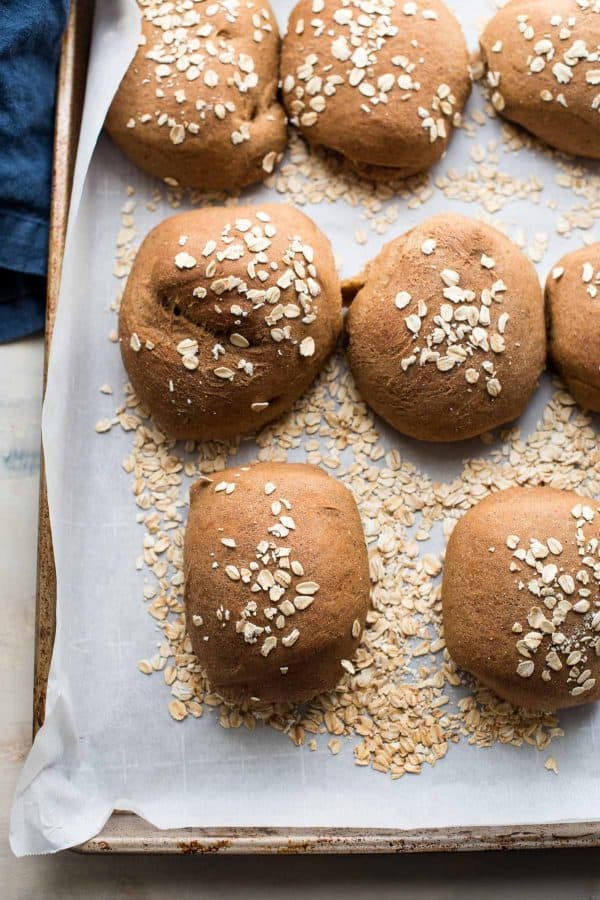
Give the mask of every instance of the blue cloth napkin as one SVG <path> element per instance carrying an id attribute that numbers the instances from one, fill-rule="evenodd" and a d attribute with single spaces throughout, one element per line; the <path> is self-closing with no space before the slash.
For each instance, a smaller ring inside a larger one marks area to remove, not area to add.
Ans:
<path id="1" fill-rule="evenodd" d="M 0 341 L 14 340 L 43 328 L 47 258 L 56 76 L 62 35 L 66 22 L 69 0 L 0 0 Z"/>

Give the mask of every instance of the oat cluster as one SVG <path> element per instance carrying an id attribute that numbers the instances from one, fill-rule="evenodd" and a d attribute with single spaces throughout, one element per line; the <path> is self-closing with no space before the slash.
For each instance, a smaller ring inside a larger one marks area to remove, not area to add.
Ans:
<path id="1" fill-rule="evenodd" d="M 396 308 L 409 312 L 405 319 L 406 328 L 413 335 L 414 345 L 411 353 L 400 361 L 401 370 L 406 373 L 412 366 L 434 364 L 439 372 L 450 372 L 457 366 L 465 365 L 465 380 L 470 385 L 476 385 L 483 376 L 487 393 L 492 397 L 500 396 L 502 386 L 496 372 L 494 357 L 504 353 L 506 348 L 505 333 L 510 317 L 507 312 L 502 312 L 493 320 L 493 306 L 502 304 L 507 288 L 503 280 L 494 274 L 495 259 L 484 253 L 480 261 L 482 269 L 492 273 L 493 281 L 479 292 L 461 284 L 461 273 L 446 268 L 440 272 L 442 294 L 444 299 L 439 312 L 429 322 L 427 305 L 422 299 L 415 304 L 409 291 L 401 291 L 396 294 L 394 302 Z M 434 256 L 437 248 L 435 238 L 423 241 L 421 252 L 426 256 Z M 479 369 L 468 364 L 477 351 L 481 351 L 484 356 Z"/>
<path id="2" fill-rule="evenodd" d="M 328 102 L 342 87 L 351 88 L 356 94 L 356 113 L 368 116 L 375 107 L 388 104 L 395 95 L 403 102 L 414 101 L 414 114 L 422 129 L 427 131 L 431 143 L 448 136 L 447 121 L 453 122 L 460 115 L 456 109 L 457 102 L 450 86 L 443 81 L 439 84 L 433 97 L 422 96 L 418 69 L 424 65 L 423 51 L 416 41 L 411 42 L 411 56 L 401 53 L 393 53 L 394 41 L 402 30 L 393 20 L 393 14 L 397 7 L 408 20 L 418 16 L 435 26 L 439 16 L 436 11 L 419 2 L 398 3 L 394 0 L 340 0 L 338 7 L 333 11 L 331 27 L 321 16 L 325 9 L 325 0 L 312 0 L 311 20 L 298 19 L 294 32 L 300 36 L 306 34 L 322 46 L 322 51 L 308 53 L 294 72 L 285 76 L 282 87 L 293 123 L 303 128 L 312 128 L 327 109 Z M 384 49 L 386 58 L 392 51 L 391 61 L 386 70 L 382 59 Z"/>
<path id="3" fill-rule="evenodd" d="M 216 339 L 211 349 L 211 372 L 222 381 L 233 382 L 238 372 L 252 378 L 255 364 L 245 358 L 243 352 L 257 343 L 253 335 L 258 334 L 260 341 L 262 332 L 256 323 L 264 323 L 266 335 L 275 343 L 289 342 L 297 346 L 299 357 L 306 358 L 313 356 L 316 349 L 315 339 L 302 333 L 317 317 L 317 301 L 322 291 L 313 247 L 299 236 L 286 236 L 287 244 L 283 253 L 274 253 L 272 244 L 279 232 L 266 210 L 256 209 L 254 222 L 248 218 L 236 218 L 224 226 L 221 232 L 206 242 L 198 259 L 187 251 L 188 235 L 180 235 L 173 258 L 173 269 L 197 274 L 199 284 L 189 286 L 192 305 L 196 307 L 193 317 L 214 314 L 224 322 L 218 332 L 222 332 L 231 352 L 240 351 L 235 367 L 218 363 L 227 353 L 222 341 Z M 194 371 L 200 364 L 198 341 L 192 336 L 177 341 L 176 349 L 185 368 Z M 236 272 L 240 271 L 240 261 L 245 262 L 245 277 L 234 274 L 216 276 L 218 267 L 231 261 Z M 130 337 L 130 346 L 136 352 L 155 349 L 151 340 L 142 344 L 136 332 Z M 252 410 L 257 413 L 268 407 L 269 402 L 252 402 Z"/>
<path id="4" fill-rule="evenodd" d="M 239 559 L 236 535 L 227 534 L 219 539 L 227 551 L 228 562 L 221 567 L 213 550 L 212 570 L 222 569 L 223 577 L 247 586 L 248 598 L 238 620 L 234 624 L 228 607 L 218 607 L 216 615 L 224 629 L 232 622 L 236 633 L 245 643 L 253 645 L 259 642 L 261 654 L 266 657 L 280 644 L 285 648 L 292 647 L 300 637 L 301 617 L 295 614 L 307 610 L 315 601 L 321 585 L 305 576 L 305 564 L 293 556 L 287 539 L 296 528 L 291 501 L 280 495 L 276 483 L 266 482 L 263 489 L 265 514 L 268 522 L 265 527 L 265 537 L 256 545 L 255 558 L 248 560 Z M 233 497 L 236 482 L 219 481 L 208 489 Z M 192 626 L 202 630 L 204 623 L 201 616 L 194 616 Z M 280 673 L 286 675 L 289 667 L 281 666 Z M 357 620 L 353 626 L 353 634 L 356 626 L 360 632 L 360 624 Z M 353 665 L 344 659 L 345 668 Z M 208 641 L 210 636 L 204 633 L 203 640 Z"/>
<path id="5" fill-rule="evenodd" d="M 591 299 L 595 299 L 598 297 L 600 282 L 600 269 L 596 270 L 592 262 L 587 261 L 583 264 L 581 278 L 582 283 L 586 286 L 586 291 Z"/>
<path id="6" fill-rule="evenodd" d="M 519 591 L 527 591 L 537 600 L 528 612 L 527 621 L 530 630 L 517 640 L 516 649 L 521 658 L 515 671 L 522 678 L 534 677 L 536 654 L 545 637 L 550 637 L 551 645 L 547 652 L 539 676 L 543 681 L 551 682 L 553 673 L 568 669 L 567 682 L 572 696 L 578 696 L 593 689 L 596 681 L 586 664 L 589 654 L 600 655 L 600 613 L 592 608 L 591 598 L 597 595 L 600 578 L 600 543 L 597 538 L 586 539 L 585 528 L 593 523 L 599 511 L 588 504 L 577 504 L 571 512 L 576 532 L 576 543 L 581 561 L 580 568 L 575 572 L 570 572 L 561 565 L 563 546 L 556 537 L 544 539 L 532 538 L 528 547 L 523 546 L 518 535 L 509 535 L 506 541 L 507 547 L 514 551 L 509 571 L 520 574 L 515 583 Z M 567 636 L 561 628 L 568 618 L 576 621 L 576 628 Z M 515 622 L 513 632 L 519 636 L 524 632 L 523 623 Z"/>
<path id="7" fill-rule="evenodd" d="M 153 109 L 141 112 L 127 121 L 127 128 L 139 128 L 150 122 L 167 130 L 170 141 L 176 145 L 210 127 L 213 121 L 232 121 L 231 144 L 238 145 L 251 138 L 249 123 L 238 121 L 236 102 L 231 99 L 231 91 L 239 94 L 240 99 L 260 85 L 254 57 L 248 53 L 239 51 L 222 26 L 224 13 L 226 23 L 236 24 L 243 0 L 175 0 L 169 3 L 158 0 L 138 0 L 144 21 L 152 26 L 149 39 L 143 33 L 139 41 L 145 48 L 145 58 L 154 63 L 155 94 L 156 102 Z M 180 84 L 182 78 L 191 83 L 200 78 L 212 95 L 210 100 L 196 100 L 195 115 L 183 122 L 176 120 L 165 107 L 165 99 L 169 100 L 167 106 L 186 104 L 186 90 Z M 265 33 L 271 33 L 274 27 L 268 7 L 254 3 L 252 39 L 258 56 Z M 277 155 L 272 151 L 264 158 L 263 167 L 267 172 L 273 171 Z"/>
<path id="8" fill-rule="evenodd" d="M 533 77 L 550 71 L 556 87 L 552 91 L 546 87 L 540 89 L 539 96 L 544 103 L 556 104 L 569 109 L 569 86 L 582 68 L 585 86 L 589 89 L 591 109 L 600 113 L 600 46 L 589 47 L 584 39 L 573 38 L 573 31 L 577 24 L 577 14 L 567 17 L 552 13 L 550 8 L 546 27 L 543 33 L 536 33 L 528 15 L 523 13 L 515 16 L 515 26 L 523 41 L 527 56 L 529 73 Z M 493 91 L 491 99 L 495 109 L 500 112 L 507 106 L 502 92 L 501 73 L 493 69 L 493 59 L 486 76 L 488 84 Z M 600 15 L 600 2 L 596 0 L 574 0 L 574 10 L 586 10 Z M 499 39 L 491 48 L 493 54 L 502 54 L 504 50 L 503 42 Z"/>

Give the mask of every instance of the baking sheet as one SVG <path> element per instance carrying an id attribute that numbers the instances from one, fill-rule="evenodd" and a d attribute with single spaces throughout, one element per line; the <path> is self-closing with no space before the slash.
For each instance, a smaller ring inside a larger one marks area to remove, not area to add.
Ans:
<path id="1" fill-rule="evenodd" d="M 214 716 L 174 724 L 167 713 L 165 686 L 160 678 L 143 678 L 135 666 L 162 637 L 140 601 L 145 576 L 132 565 L 141 550 L 143 531 L 136 524 L 129 479 L 120 469 L 132 438 L 118 429 L 99 437 L 93 429 L 99 417 L 113 415 L 115 399 L 98 394 L 99 385 L 109 382 L 118 394 L 125 379 L 117 347 L 106 339 L 115 322 L 110 307 L 118 288 L 112 273 L 114 250 L 127 185 L 136 188 L 136 224 L 141 236 L 160 219 L 143 209 L 153 183 L 135 171 L 104 138 L 94 147 L 105 109 L 136 42 L 137 13 L 132 0 L 98 4 L 71 220 L 44 415 L 44 440 L 58 579 L 57 635 L 49 685 L 46 721 L 23 770 L 12 815 L 11 840 L 15 853 L 48 852 L 81 842 L 98 832 L 114 808 L 132 809 L 159 827 L 260 825 L 267 826 L 422 828 L 594 820 L 598 818 L 598 712 L 582 709 L 560 716 L 567 736 L 551 749 L 561 765 L 559 779 L 548 773 L 535 749 L 495 746 L 486 752 L 461 743 L 435 768 L 398 782 L 352 764 L 352 739 L 334 759 L 322 740 L 316 753 L 292 746 L 288 739 L 269 729 L 224 731 Z M 538 206 L 514 199 L 497 217 L 514 237 L 523 228 L 530 246 L 542 245 L 541 234 L 549 235 L 549 248 L 539 268 L 543 276 L 560 254 L 599 235 L 592 229 L 574 233 L 571 241 L 557 236 L 546 204 L 553 199 L 563 207 L 573 206 L 573 195 L 554 184 L 558 166 L 548 157 L 525 151 L 501 157 L 500 167 L 523 180 L 523 193 L 535 194 L 536 178 L 545 184 Z M 347 275 L 376 252 L 382 241 L 363 220 L 363 210 L 343 200 L 306 209 L 331 238 Z M 453 448 L 428 448 L 382 430 L 385 446 L 393 446 L 435 480 L 450 480 L 460 472 L 464 456 L 490 452 L 480 442 Z M 410 209 L 405 198 L 393 198 L 388 205 L 398 213 L 386 239 L 450 205 L 444 193 L 433 188 L 432 198 L 420 209 Z M 442 176 L 453 167 L 463 174 L 472 165 L 467 158 L 475 143 L 459 133 L 435 175 Z M 478 21 L 494 13 L 492 4 L 454 3 L 474 48 Z M 548 378 L 522 422 L 524 434 L 531 431 L 552 391 Z M 498 139 L 498 122 L 482 128 L 476 142 Z M 481 215 L 481 205 L 453 203 L 454 210 Z M 275 3 L 282 25 L 293 3 Z M 353 237 L 356 228 L 365 230 L 368 242 L 359 247 Z M 244 199 L 273 197 L 263 189 L 247 192 Z M 252 445 L 244 445 L 246 459 L 257 454 Z M 483 106 L 477 87 L 472 105 Z"/>

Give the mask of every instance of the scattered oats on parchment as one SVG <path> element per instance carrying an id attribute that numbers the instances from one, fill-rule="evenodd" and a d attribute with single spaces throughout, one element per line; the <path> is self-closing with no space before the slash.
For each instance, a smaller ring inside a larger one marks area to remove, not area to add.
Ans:
<path id="1" fill-rule="evenodd" d="M 457 519 L 492 490 L 542 482 L 591 496 L 600 494 L 600 453 L 591 424 L 559 384 L 536 429 L 525 439 L 516 428 L 482 438 L 482 454 L 466 462 L 460 476 L 448 483 L 436 483 L 394 450 L 385 450 L 374 418 L 361 399 L 340 358 L 334 356 L 313 386 L 287 416 L 263 430 L 258 437 L 257 459 L 284 461 L 291 450 L 301 450 L 306 462 L 321 465 L 350 486 L 359 506 L 369 550 L 372 597 L 368 623 L 351 672 L 346 674 L 336 690 L 300 707 L 273 706 L 256 712 L 231 706 L 212 693 L 194 656 L 186 630 L 183 597 L 182 549 L 189 483 L 200 477 L 211 477 L 229 465 L 237 444 L 174 444 L 158 432 L 129 386 L 114 419 L 99 420 L 97 431 L 108 431 L 116 423 L 131 434 L 132 448 L 122 465 L 132 482 L 138 521 L 144 528 L 143 551 L 135 566 L 147 573 L 142 597 L 163 635 L 157 653 L 137 664 L 143 674 L 161 673 L 168 691 L 170 715 L 177 721 L 201 716 L 206 707 L 216 708 L 222 727 L 254 729 L 260 722 L 285 733 L 293 743 L 315 749 L 322 734 L 332 755 L 338 754 L 343 737 L 353 742 L 355 763 L 400 777 L 444 758 L 450 745 L 463 739 L 482 748 L 498 742 L 520 746 L 525 743 L 543 751 L 562 732 L 555 715 L 519 712 L 458 671 L 446 652 L 442 629 L 439 578 L 443 561 L 427 547 L 433 528 L 441 529 L 447 540 Z M 451 168 L 386 185 L 366 183 L 327 151 L 309 151 L 300 136 L 292 132 L 289 153 L 267 182 L 284 199 L 302 207 L 335 201 L 360 210 L 361 224 L 354 237 L 362 245 L 370 232 L 384 236 L 392 226 L 398 231 L 401 208 L 423 209 L 435 194 L 472 204 L 474 213 L 514 239 L 538 263 L 545 258 L 549 236 L 510 228 L 499 216 L 514 203 L 544 204 L 550 229 L 565 237 L 581 230 L 584 241 L 600 216 L 600 177 L 559 156 L 508 123 L 501 123 L 499 139 L 482 144 L 477 129 L 496 113 L 488 97 L 482 109 L 474 109 L 463 119 L 462 131 L 474 144 L 464 172 Z M 561 210 L 545 199 L 545 187 L 532 168 L 527 176 L 513 177 L 506 170 L 506 157 L 532 148 L 557 160 L 555 181 L 565 192 Z M 122 216 L 114 273 L 120 280 L 128 276 L 135 254 L 134 191 L 130 188 Z M 183 191 L 156 187 L 145 208 L 160 212 L 161 203 L 177 210 L 186 200 Z M 557 763 L 550 756 L 545 767 L 557 773 Z M 191 193 L 192 205 L 208 201 Z M 463 687 L 458 695 L 447 688 Z M 112 307 L 118 313 L 119 296 Z"/>

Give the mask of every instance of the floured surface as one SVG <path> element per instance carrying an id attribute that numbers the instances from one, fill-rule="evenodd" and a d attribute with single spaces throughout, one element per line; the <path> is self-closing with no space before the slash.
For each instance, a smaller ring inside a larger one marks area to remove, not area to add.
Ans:
<path id="1" fill-rule="evenodd" d="M 442 448 L 406 440 L 369 418 L 337 358 L 291 414 L 253 442 L 244 442 L 236 460 L 270 456 L 321 463 L 351 485 L 358 499 L 370 546 L 376 613 L 358 662 L 375 673 L 359 714 L 375 722 L 374 735 L 383 735 L 384 757 L 378 760 L 350 712 L 356 734 L 337 737 L 339 712 L 358 705 L 357 684 L 309 710 L 308 720 L 328 726 L 325 734 L 307 734 L 301 748 L 274 728 L 222 728 L 198 677 L 190 697 L 170 649 L 186 650 L 176 598 L 166 636 L 161 627 L 161 592 L 155 572 L 135 569 L 149 525 L 136 524 L 136 516 L 152 512 L 135 500 L 152 489 L 135 483 L 142 456 L 153 469 L 152 437 L 132 407 L 122 421 L 104 432 L 122 401 L 125 378 L 117 345 L 107 338 L 117 325 L 113 304 L 123 285 L 113 274 L 116 241 L 121 243 L 117 273 L 125 276 L 134 247 L 149 229 L 173 210 L 164 188 L 152 201 L 155 183 L 136 172 L 103 137 L 93 156 L 78 218 L 72 221 L 45 408 L 44 437 L 59 589 L 57 637 L 49 686 L 46 723 L 24 768 L 13 813 L 12 840 L 16 853 L 44 852 L 81 842 L 98 831 L 114 808 L 130 808 L 160 827 L 253 825 L 413 828 L 470 825 L 502 825 L 597 819 L 599 711 L 585 708 L 559 715 L 564 734 L 545 749 L 555 722 L 501 716 L 487 705 L 458 714 L 456 702 L 470 692 L 445 683 L 455 679 L 437 640 L 439 558 L 445 525 L 492 487 L 543 481 L 600 496 L 600 472 L 594 424 L 553 387 L 548 376 L 519 425 L 522 433 Z M 459 129 L 447 157 L 430 175 L 415 179 L 398 193 L 356 182 L 319 158 L 311 162 L 297 139 L 272 188 L 245 192 L 243 200 L 297 201 L 331 238 L 344 275 L 352 275 L 389 239 L 436 212 L 451 210 L 485 218 L 527 248 L 543 278 L 562 254 L 600 236 L 595 222 L 600 214 L 599 180 L 593 167 L 577 167 L 530 146 L 508 153 L 506 141 L 521 141 L 499 121 L 486 121 L 481 90 L 476 84 L 467 119 L 472 136 Z M 225 449 L 215 445 L 187 452 L 181 445 L 164 453 L 189 463 L 170 487 L 176 528 L 185 521 L 187 490 L 196 473 L 225 465 Z M 96 57 L 94 106 L 86 111 L 86 150 L 111 90 Z M 107 17 L 96 25 L 96 52 L 124 59 L 125 26 L 116 37 Z M 478 23 L 493 13 L 492 3 L 475 12 L 467 2 L 453 4 L 475 48 Z M 391 701 L 400 737 L 389 734 L 376 705 L 382 692 Z M 399 775 L 441 757 L 435 766 L 397 780 L 370 767 L 354 765 L 354 747 L 360 759 Z M 520 748 L 496 742 L 489 750 L 469 745 L 466 732 L 475 731 L 477 742 L 526 740 Z M 302 723 L 286 715 L 276 720 L 299 741 Z M 385 660 L 367 661 L 379 639 Z M 282 24 L 292 3 L 276 3 Z M 177 560 L 173 564 L 158 579 L 176 576 Z M 128 2 L 112 4 L 125 16 Z"/>

